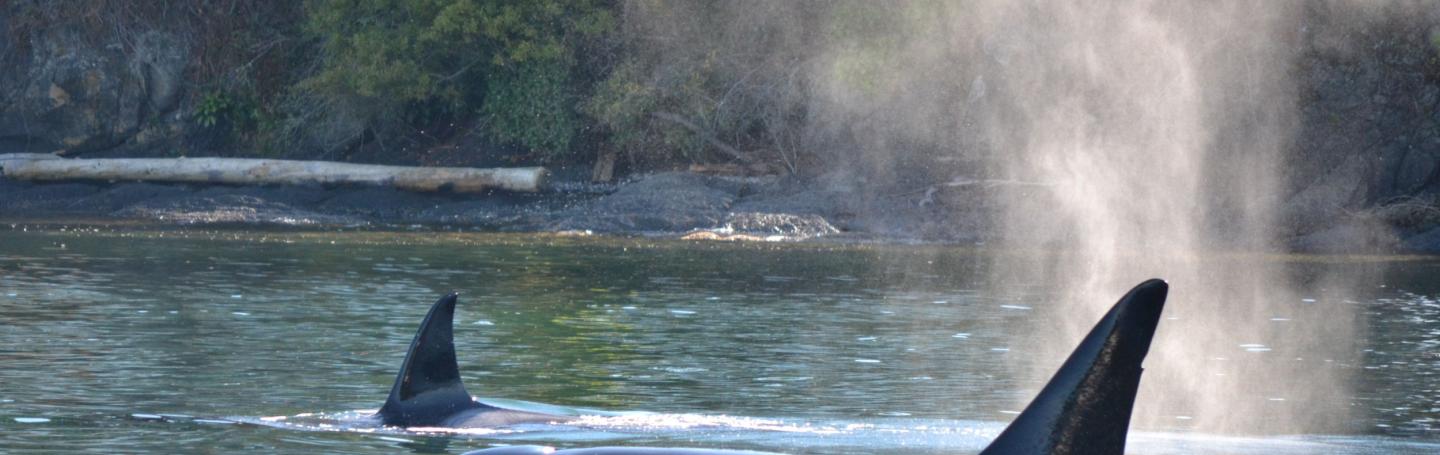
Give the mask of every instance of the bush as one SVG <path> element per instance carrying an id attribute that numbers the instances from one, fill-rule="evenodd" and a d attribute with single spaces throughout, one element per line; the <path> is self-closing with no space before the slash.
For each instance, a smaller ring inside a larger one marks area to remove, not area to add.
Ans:
<path id="1" fill-rule="evenodd" d="M 779 163 L 793 173 L 797 168 L 809 92 L 805 82 L 806 54 L 816 31 L 815 13 L 829 7 L 823 3 L 806 4 L 790 2 L 690 0 L 656 1 L 637 0 L 626 3 L 623 61 L 596 88 L 594 95 L 584 102 L 584 110 L 608 136 L 606 146 L 637 163 L 738 161 L 744 163 Z"/>
<path id="2" fill-rule="evenodd" d="M 577 79 L 577 52 L 588 43 L 601 39 L 615 27 L 610 4 L 593 0 L 538 0 L 517 2 L 477 0 L 312 0 L 307 6 L 309 32 L 322 42 L 324 60 L 319 71 L 303 83 L 303 87 L 323 96 L 363 98 L 371 108 L 367 119 L 373 133 L 392 134 L 398 125 L 422 126 L 429 122 L 452 121 L 482 114 L 492 137 L 519 145 L 550 159 L 572 152 L 571 141 L 581 127 L 575 113 L 575 93 L 586 81 Z"/>

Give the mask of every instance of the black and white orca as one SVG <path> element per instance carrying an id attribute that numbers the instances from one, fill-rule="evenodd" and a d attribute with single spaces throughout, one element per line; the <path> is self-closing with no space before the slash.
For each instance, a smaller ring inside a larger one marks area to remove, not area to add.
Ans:
<path id="1" fill-rule="evenodd" d="M 1155 333 L 1168 292 L 1168 284 L 1153 278 L 1134 287 L 1109 310 L 1086 336 L 1032 402 L 985 450 L 981 455 L 1031 455 L 1050 454 L 1083 455 L 1123 455 L 1132 411 L 1143 369 L 1142 364 Z M 388 399 L 376 416 L 384 425 L 406 427 L 493 427 L 525 423 L 563 422 L 573 417 L 500 408 L 478 402 L 465 390 L 460 377 L 453 342 L 453 317 L 457 296 L 451 293 L 437 301 L 425 318 L 412 343 Z M 556 450 L 546 446 L 509 446 L 468 452 L 464 455 L 760 455 L 764 452 L 687 448 L 605 447 Z"/>
<path id="2" fill-rule="evenodd" d="M 491 428 L 526 423 L 563 422 L 574 417 L 500 408 L 476 401 L 465 388 L 462 382 L 453 341 L 453 320 L 458 294 L 452 293 L 438 300 L 429 310 L 411 343 L 386 402 L 374 416 L 384 425 L 398 427 Z"/>

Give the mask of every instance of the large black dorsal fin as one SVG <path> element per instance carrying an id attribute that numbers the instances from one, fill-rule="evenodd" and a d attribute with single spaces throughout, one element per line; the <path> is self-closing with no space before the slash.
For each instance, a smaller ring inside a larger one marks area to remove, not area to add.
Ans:
<path id="1" fill-rule="evenodd" d="M 464 387 L 460 376 L 453 340 L 453 318 L 458 295 L 452 292 L 438 300 L 428 312 L 412 342 L 386 402 L 377 414 L 386 426 L 429 426 L 443 424 L 446 419 L 460 412 L 486 407 L 474 400 Z"/>
<path id="2" fill-rule="evenodd" d="M 1083 340 L 1039 394 L 1011 424 L 983 451 L 982 455 L 1096 454 L 1123 455 L 1130 418 L 1142 371 L 1141 364 L 1151 344 L 1168 292 L 1168 286 L 1163 280 L 1151 279 L 1138 285 L 1118 301 Z"/>

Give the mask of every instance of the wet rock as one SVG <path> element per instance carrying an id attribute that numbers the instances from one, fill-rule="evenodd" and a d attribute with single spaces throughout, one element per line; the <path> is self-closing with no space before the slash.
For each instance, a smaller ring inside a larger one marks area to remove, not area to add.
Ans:
<path id="1" fill-rule="evenodd" d="M 779 235 L 787 239 L 800 240 L 838 233 L 840 231 L 832 225 L 822 216 L 813 214 L 766 213 L 757 212 L 741 212 L 729 214 L 724 222 L 724 229 L 738 234 L 746 234 L 763 237 Z"/>
<path id="2" fill-rule="evenodd" d="M 323 201 L 318 205 L 318 209 L 327 213 L 348 214 L 385 219 L 408 220 L 429 209 L 437 208 L 440 204 L 450 202 L 435 197 L 389 188 L 364 188 L 347 191 L 341 191 L 333 197 Z"/>
<path id="3" fill-rule="evenodd" d="M 29 182 L 15 180 L 3 177 L 3 174 L 0 174 L 0 198 L 4 198 L 25 190 L 35 185 Z"/>
<path id="4" fill-rule="evenodd" d="M 102 190 L 99 185 L 76 183 L 61 183 L 32 185 L 11 183 L 6 185 L 14 189 L 0 194 L 0 215 L 17 216 L 45 213 L 56 214 L 71 214 L 84 209 L 72 207 L 77 201 L 91 196 Z"/>
<path id="5" fill-rule="evenodd" d="M 663 173 L 646 176 L 621 186 L 614 193 L 578 203 L 573 207 L 556 211 L 542 227 L 547 230 L 591 230 L 597 232 L 680 232 L 718 227 L 722 225 L 744 184 L 722 178 L 684 173 Z"/>
<path id="6" fill-rule="evenodd" d="M 114 215 L 119 217 L 149 219 L 171 223 L 191 225 L 228 225 L 337 226 L 365 224 L 365 220 L 358 217 L 319 213 L 304 207 L 326 197 L 322 190 L 310 190 L 287 188 L 236 188 L 214 187 L 192 193 L 175 194 L 148 199 L 116 211 Z"/>
<path id="7" fill-rule="evenodd" d="M 75 200 L 69 207 L 74 210 L 99 214 L 107 214 L 150 199 L 162 197 L 175 197 L 193 191 L 182 186 L 145 183 L 125 183 L 112 186 L 86 197 Z"/>
<path id="8" fill-rule="evenodd" d="M 482 198 L 476 199 L 444 203 L 421 211 L 409 219 L 425 224 L 436 224 L 480 228 L 513 230 L 522 225 L 528 225 L 524 216 L 526 213 L 524 208 L 518 206 L 514 201 L 501 198 Z"/>
<path id="9" fill-rule="evenodd" d="M 751 187 L 749 193 L 736 202 L 730 211 L 736 214 L 754 213 L 759 214 L 788 214 L 807 219 L 784 221 L 774 219 L 753 221 L 761 223 L 753 229 L 765 230 L 764 224 L 793 224 L 797 227 L 792 233 L 803 236 L 807 225 L 818 228 L 810 234 L 825 235 L 841 231 L 851 231 L 857 227 L 857 213 L 865 212 L 859 206 L 862 199 L 856 189 L 843 183 L 843 178 L 828 175 L 820 178 L 809 180 L 792 177 L 785 178 Z M 823 221 L 828 228 L 820 227 L 817 221 Z M 753 225 L 749 221 L 739 223 L 743 226 Z M 735 227 L 735 229 L 752 229 L 748 227 Z M 788 231 L 782 226 L 780 231 Z"/>
<path id="10" fill-rule="evenodd" d="M 782 236 L 763 237 L 747 234 L 728 234 L 709 231 L 695 231 L 680 237 L 681 240 L 704 241 L 721 241 L 744 242 L 761 242 L 775 240 L 775 241 L 784 240 Z"/>
<path id="11" fill-rule="evenodd" d="M 786 213 L 824 215 L 849 213 L 854 211 L 852 204 L 855 195 L 846 192 L 817 189 L 803 189 L 791 191 L 767 191 L 748 196 L 737 202 L 731 210 L 738 212 L 775 213 Z"/>

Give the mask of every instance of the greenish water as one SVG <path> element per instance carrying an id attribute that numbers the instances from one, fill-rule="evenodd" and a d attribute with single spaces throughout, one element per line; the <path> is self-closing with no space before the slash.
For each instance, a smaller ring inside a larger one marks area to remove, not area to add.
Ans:
<path id="1" fill-rule="evenodd" d="M 455 453 L 496 444 L 535 443 L 564 446 L 655 445 L 740 448 L 801 453 L 969 453 L 981 449 L 1036 386 L 1011 375 L 1028 367 L 1029 310 L 1055 304 L 1043 282 L 999 287 L 989 282 L 993 254 L 952 247 L 746 244 L 447 233 L 309 233 L 12 227 L 0 233 L 0 452 L 210 452 Z M 1348 434 L 1240 438 L 1196 435 L 1178 425 L 1134 434 L 1130 448 L 1137 453 L 1436 453 L 1440 448 L 1440 261 L 1410 258 L 1325 261 L 1293 260 L 1294 273 L 1362 267 L 1379 279 L 1358 305 L 1368 326 L 1362 378 L 1350 397 L 1356 412 Z M 528 425 L 497 432 L 429 434 L 350 427 L 345 422 L 382 402 L 413 332 L 430 303 L 450 290 L 461 292 L 456 337 L 462 371 L 472 394 L 576 408 L 656 413 L 595 419 L 572 425 Z"/>

